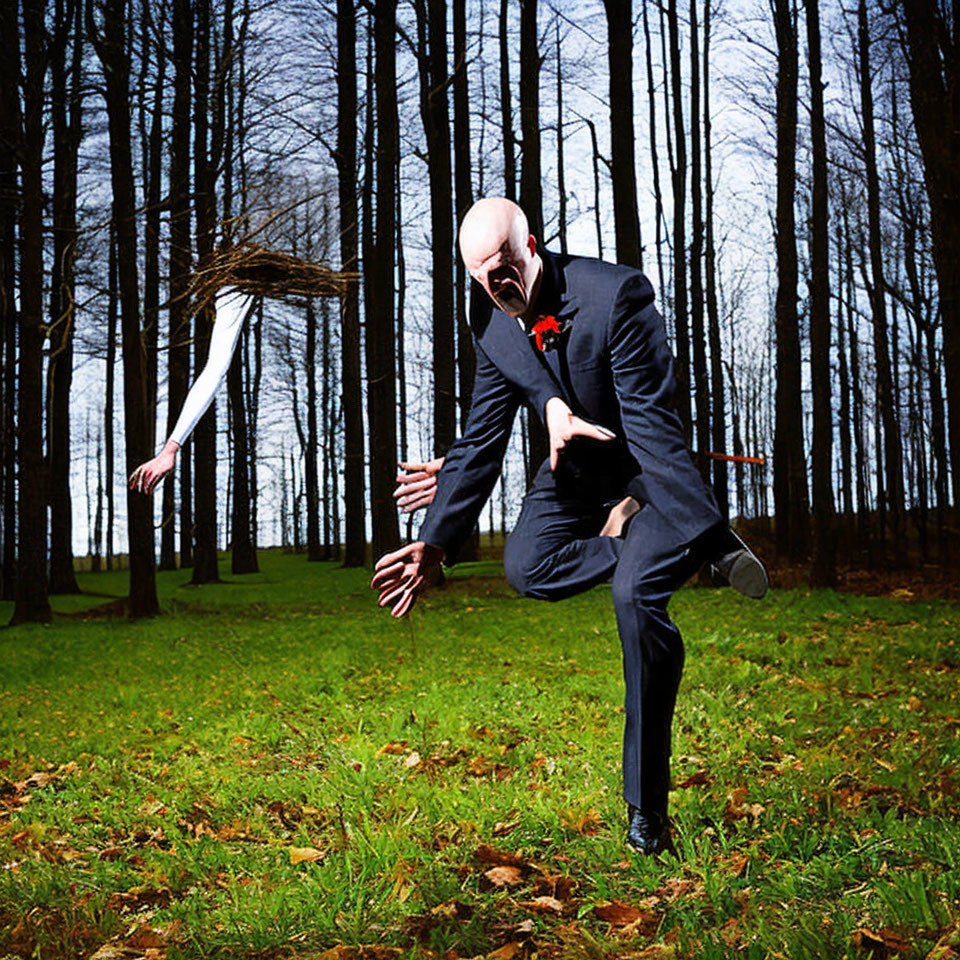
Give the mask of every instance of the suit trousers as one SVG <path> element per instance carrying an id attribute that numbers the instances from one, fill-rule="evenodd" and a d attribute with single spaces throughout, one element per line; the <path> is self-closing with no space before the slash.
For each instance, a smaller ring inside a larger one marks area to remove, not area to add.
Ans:
<path id="1" fill-rule="evenodd" d="M 665 811 L 667 803 L 672 718 L 684 660 L 683 638 L 666 611 L 672 594 L 701 566 L 715 527 L 687 544 L 669 521 L 648 504 L 632 519 L 622 539 L 597 535 L 614 500 L 586 498 L 559 483 L 545 464 L 525 498 L 518 521 L 506 544 L 504 562 L 507 579 L 520 594 L 538 599 L 560 600 L 612 579 L 612 594 L 622 648 L 625 685 L 625 722 L 623 752 L 623 794 L 627 802 L 645 810 Z"/>

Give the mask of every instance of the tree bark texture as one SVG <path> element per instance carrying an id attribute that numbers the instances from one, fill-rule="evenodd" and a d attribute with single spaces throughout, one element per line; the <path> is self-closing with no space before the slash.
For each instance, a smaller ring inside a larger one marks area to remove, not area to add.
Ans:
<path id="1" fill-rule="evenodd" d="M 396 0 L 376 0 L 374 15 L 376 118 L 377 136 L 376 159 L 376 221 L 372 261 L 364 265 L 371 280 L 367 305 L 366 346 L 370 443 L 371 505 L 374 558 L 395 549 L 399 542 L 399 529 L 393 496 L 397 442 L 396 415 L 397 409 L 394 286 L 396 211 L 396 177 L 399 158 L 399 126 L 397 105 L 396 58 Z"/>
<path id="2" fill-rule="evenodd" d="M 446 0 L 416 0 L 420 38 L 420 68 L 421 114 L 426 136 L 431 218 L 432 255 L 432 327 L 434 456 L 443 456 L 457 437 L 455 348 L 456 342 L 453 271 L 454 242 L 453 237 L 453 199 L 451 193 L 451 165 L 446 28 L 447 12 Z"/>
<path id="3" fill-rule="evenodd" d="M 695 409 L 695 430 L 699 469 L 705 480 L 709 478 L 710 462 L 706 455 L 711 443 L 709 385 L 707 367 L 703 275 L 704 235 L 702 165 L 700 127 L 700 81 L 699 26 L 697 15 L 697 0 L 690 0 L 690 75 L 691 241 L 689 262 L 691 331 Z"/>
<path id="4" fill-rule="evenodd" d="M 130 56 L 125 37 L 129 13 L 126 0 L 106 0 L 103 9 L 103 34 L 95 43 L 104 73 L 109 130 L 111 178 L 117 245 L 117 260 L 124 375 L 125 473 L 128 477 L 137 466 L 152 456 L 151 431 L 147 423 L 148 412 L 145 351 L 140 323 L 137 260 L 136 212 L 130 127 Z M 152 499 L 127 488 L 127 506 L 130 570 L 129 612 L 132 617 L 152 615 L 158 611 L 155 577 L 154 539 Z"/>
<path id="5" fill-rule="evenodd" d="M 22 201 L 20 227 L 21 280 L 20 289 L 20 335 L 17 450 L 19 475 L 18 560 L 15 606 L 11 623 L 47 621 L 51 618 L 46 567 L 47 543 L 45 465 L 43 455 L 42 313 L 43 277 L 43 190 L 42 186 L 43 128 L 43 102 L 48 53 L 45 42 L 44 7 L 42 0 L 23 0 L 24 75 L 23 82 L 23 124 L 21 154 Z"/>
<path id="6" fill-rule="evenodd" d="M 933 257 L 938 284 L 938 299 L 943 328 L 944 368 L 948 371 L 960 371 L 960 4 L 943 5 L 934 0 L 904 0 L 901 7 L 906 29 L 905 44 L 909 66 L 912 112 L 923 159 L 924 174 L 930 206 Z M 954 505 L 960 502 L 960 376 L 946 377 L 952 497 Z"/>
<path id="7" fill-rule="evenodd" d="M 195 19 L 194 70 L 194 191 L 195 195 L 197 268 L 202 270 L 213 256 L 216 226 L 216 151 L 213 143 L 220 137 L 216 121 L 211 127 L 210 68 L 212 26 L 210 0 L 194 0 Z M 193 433 L 194 473 L 194 506 L 195 552 L 191 583 L 200 584 L 219 580 L 216 531 L 217 527 L 217 426 L 216 403 L 212 402 Z M 212 304 L 205 304 L 194 317 L 195 369 L 201 371 L 207 360 L 215 312 Z"/>
<path id="8" fill-rule="evenodd" d="M 671 166 L 673 195 L 673 243 L 674 265 L 673 287 L 674 297 L 674 329 L 676 360 L 676 380 L 677 384 L 676 409 L 681 420 L 688 444 L 691 438 L 690 376 L 690 346 L 688 320 L 686 228 L 685 223 L 686 179 L 686 135 L 683 116 L 683 95 L 679 40 L 679 24 L 676 0 L 668 0 L 668 17 L 671 87 L 673 99 L 673 115 L 676 145 L 674 161 Z"/>
<path id="9" fill-rule="evenodd" d="M 18 85 L 20 81 L 20 44 L 13 44 L 0 62 L 0 335 L 2 339 L 3 361 L 0 395 L 2 399 L 2 415 L 0 419 L 2 487 L 3 547 L 0 562 L 0 600 L 9 601 L 15 600 L 16 566 L 16 526 L 17 510 L 16 487 L 16 423 L 17 305 L 16 250 L 19 183 L 16 147 L 21 139 L 21 118 Z M 19 3 L 0 4 L 0 35 L 18 36 Z"/>
<path id="10" fill-rule="evenodd" d="M 836 581 L 833 491 L 832 487 L 833 441 L 830 350 L 831 332 L 829 266 L 827 154 L 821 67 L 819 9 L 818 0 L 805 0 L 811 103 L 810 117 L 813 164 L 810 270 L 810 311 L 811 379 L 813 399 L 812 469 L 813 542 L 811 576 L 811 587 L 833 587 Z"/>
<path id="11" fill-rule="evenodd" d="M 611 134 L 611 164 L 617 263 L 643 269 L 640 227 L 637 202 L 632 64 L 633 58 L 633 41 L 632 0 L 604 0 L 608 31 L 609 90 Z"/>
<path id="12" fill-rule="evenodd" d="M 54 146 L 53 253 L 50 312 L 50 360 L 48 368 L 47 439 L 48 448 L 50 513 L 50 593 L 78 593 L 79 589 L 74 570 L 72 542 L 72 505 L 70 489 L 70 394 L 73 372 L 74 293 L 74 262 L 77 238 L 77 165 L 81 134 L 80 72 L 83 40 L 81 0 L 57 0 L 51 61 L 52 85 L 52 122 Z M 73 36 L 68 92 L 67 60 L 71 32 Z"/>
<path id="13" fill-rule="evenodd" d="M 361 364 L 361 340 L 359 314 L 359 287 L 351 282 L 342 295 L 340 306 L 342 397 L 344 421 L 344 490 L 345 520 L 344 567 L 361 566 L 365 563 L 365 496 L 364 439 Z M 353 0 L 337 0 L 337 80 L 338 110 L 336 159 L 338 175 L 341 269 L 355 273 L 358 265 L 358 219 L 356 163 L 357 111 L 356 22 Z"/>
<path id="14" fill-rule="evenodd" d="M 776 161 L 777 169 L 776 239 L 778 283 L 775 310 L 776 350 L 776 380 L 774 448 L 774 505 L 776 520 L 776 546 L 778 554 L 795 561 L 805 560 L 807 548 L 808 504 L 801 394 L 801 361 L 797 307 L 798 273 L 795 218 L 798 61 L 795 8 L 791 0 L 773 0 L 773 10 L 778 52 Z"/>

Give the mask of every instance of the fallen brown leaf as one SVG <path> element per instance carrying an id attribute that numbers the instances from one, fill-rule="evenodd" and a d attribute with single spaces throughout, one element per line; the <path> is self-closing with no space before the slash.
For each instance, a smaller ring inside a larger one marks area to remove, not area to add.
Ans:
<path id="1" fill-rule="evenodd" d="M 522 872 L 520 868 L 512 866 L 499 866 L 488 869 L 484 874 L 487 879 L 494 887 L 499 888 L 505 886 L 515 886 L 522 882 Z"/>
<path id="2" fill-rule="evenodd" d="M 499 866 L 510 866 L 521 867 L 525 865 L 524 859 L 518 854 L 500 850 L 485 844 L 481 844 L 477 849 L 476 854 L 477 858 L 484 862 Z"/>
<path id="3" fill-rule="evenodd" d="M 613 900 L 608 903 L 595 906 L 594 913 L 600 919 L 617 926 L 625 926 L 638 920 L 641 916 L 641 911 L 637 908 L 617 900 Z"/>
<path id="4" fill-rule="evenodd" d="M 523 948 L 521 943 L 515 941 L 511 941 L 499 948 L 487 954 L 488 960 L 511 960 L 519 954 Z"/>
<path id="5" fill-rule="evenodd" d="M 698 770 L 677 785 L 677 789 L 686 789 L 695 786 L 713 784 L 714 778 L 705 770 Z"/>
<path id="6" fill-rule="evenodd" d="M 537 913 L 561 915 L 563 911 L 563 905 L 560 900 L 552 896 L 536 896 L 533 900 L 520 902 L 519 906 Z"/>
<path id="7" fill-rule="evenodd" d="M 291 864 L 294 865 L 304 862 L 313 862 L 322 860 L 325 855 L 322 851 L 312 847 L 289 847 L 288 850 Z"/>
<path id="8" fill-rule="evenodd" d="M 857 950 L 866 952 L 870 951 L 877 960 L 895 956 L 901 953 L 908 953 L 913 945 L 888 928 L 884 928 L 877 932 L 861 926 L 851 934 L 851 944 Z"/>

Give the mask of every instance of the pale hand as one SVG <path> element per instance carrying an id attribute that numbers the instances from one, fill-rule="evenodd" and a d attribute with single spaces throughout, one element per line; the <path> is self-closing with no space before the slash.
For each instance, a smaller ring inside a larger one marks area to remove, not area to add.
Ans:
<path id="1" fill-rule="evenodd" d="M 157 484 L 165 475 L 174 469 L 179 445 L 174 441 L 168 441 L 159 455 L 136 468 L 129 478 L 129 488 L 149 496 Z"/>
<path id="2" fill-rule="evenodd" d="M 399 485 L 393 495 L 403 513 L 410 513 L 430 505 L 435 498 L 437 487 L 437 476 L 444 462 L 442 457 L 420 464 L 400 462 L 397 466 L 406 473 L 398 473 L 396 479 Z"/>
<path id="3" fill-rule="evenodd" d="M 441 572 L 442 550 L 438 547 L 418 541 L 391 553 L 386 554 L 377 561 L 370 586 L 379 592 L 378 603 L 380 607 L 390 606 L 392 616 L 399 618 L 409 612 L 418 597 Z"/>
<path id="4" fill-rule="evenodd" d="M 616 435 L 607 428 L 590 423 L 575 415 L 560 397 L 552 397 L 545 405 L 545 417 L 549 438 L 551 470 L 556 470 L 560 453 L 571 440 L 577 437 L 584 437 L 601 441 L 612 441 Z"/>

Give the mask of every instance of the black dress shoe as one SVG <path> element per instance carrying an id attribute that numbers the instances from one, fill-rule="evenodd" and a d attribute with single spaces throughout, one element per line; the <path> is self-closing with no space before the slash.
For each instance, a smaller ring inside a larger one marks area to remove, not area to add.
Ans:
<path id="1" fill-rule="evenodd" d="M 668 851 L 677 857 L 677 852 L 670 835 L 670 825 L 666 812 L 646 811 L 628 803 L 627 808 L 628 821 L 626 839 L 627 845 L 636 852 L 645 855 L 658 856 Z"/>
<path id="2" fill-rule="evenodd" d="M 763 564 L 731 528 L 727 527 L 721 538 L 718 551 L 711 562 L 711 567 L 716 577 L 747 597 L 759 599 L 766 594 L 769 584 L 768 575 Z"/>

